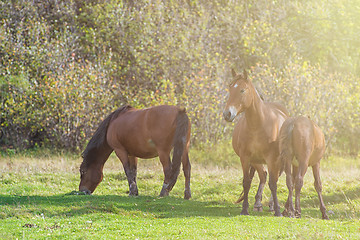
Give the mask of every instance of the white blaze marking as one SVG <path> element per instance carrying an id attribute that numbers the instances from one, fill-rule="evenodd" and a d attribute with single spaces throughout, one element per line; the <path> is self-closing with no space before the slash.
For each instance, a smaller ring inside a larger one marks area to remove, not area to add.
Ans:
<path id="1" fill-rule="evenodd" d="M 237 115 L 237 111 L 236 107 L 232 106 L 231 107 L 230 105 L 229 110 L 231 114 L 231 116 L 236 116 Z"/>

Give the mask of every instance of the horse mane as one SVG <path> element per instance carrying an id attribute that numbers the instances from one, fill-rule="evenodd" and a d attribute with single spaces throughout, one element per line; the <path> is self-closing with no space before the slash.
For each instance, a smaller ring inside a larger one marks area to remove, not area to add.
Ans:
<path id="1" fill-rule="evenodd" d="M 254 88 L 256 93 L 260 98 L 262 101 L 265 101 L 265 99 L 262 91 L 260 87 L 260 91 L 259 88 L 253 85 Z"/>
<path id="2" fill-rule="evenodd" d="M 94 155 L 98 154 L 95 151 L 106 145 L 108 146 L 106 140 L 106 136 L 108 127 L 110 123 L 113 119 L 117 118 L 119 114 L 127 111 L 132 108 L 130 105 L 124 105 L 110 114 L 102 121 L 92 137 L 88 143 L 85 149 L 82 153 L 81 155 L 83 159 L 83 163 L 82 163 L 80 168 L 82 169 L 83 167 L 87 166 L 97 158 L 89 155 Z"/>

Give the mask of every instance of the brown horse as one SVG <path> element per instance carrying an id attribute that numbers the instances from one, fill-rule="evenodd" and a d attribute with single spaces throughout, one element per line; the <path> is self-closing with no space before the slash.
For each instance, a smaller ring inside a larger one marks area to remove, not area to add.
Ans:
<path id="1" fill-rule="evenodd" d="M 314 179 L 314 185 L 319 197 L 320 207 L 323 219 L 328 219 L 322 195 L 322 187 L 319 170 L 320 170 L 320 161 L 325 151 L 325 140 L 324 135 L 321 130 L 313 121 L 306 117 L 299 116 L 295 118 L 288 118 L 284 123 L 280 131 L 279 139 L 280 151 L 280 158 L 284 165 L 285 169 L 287 186 L 289 190 L 289 193 L 283 214 L 286 216 L 295 217 L 301 217 L 300 198 L 300 194 L 303 183 L 303 178 L 307 170 L 308 166 L 312 166 Z M 295 183 L 295 213 L 292 198 L 294 188 L 293 183 Z"/>
<path id="2" fill-rule="evenodd" d="M 233 133 L 232 144 L 236 154 L 240 157 L 243 173 L 243 196 L 240 197 L 239 201 L 243 200 L 242 215 L 248 215 L 248 195 L 252 179 L 254 173 L 253 168 L 257 170 L 260 179 L 260 183 L 258 191 L 255 197 L 256 201 L 254 207 L 262 210 L 261 200 L 263 189 L 266 182 L 266 172 L 263 164 L 267 164 L 269 172 L 269 185 L 274 203 L 275 216 L 281 216 L 280 209 L 276 193 L 277 189 L 277 182 L 281 169 L 280 161 L 278 161 L 279 150 L 278 145 L 278 134 L 282 124 L 288 116 L 287 110 L 279 104 L 267 102 L 263 101 L 257 92 L 251 81 L 248 79 L 245 70 L 243 75 L 239 75 L 232 69 L 233 80 L 229 88 L 229 98 L 223 113 L 225 120 L 230 122 L 234 120 L 240 113 L 244 112 L 236 125 Z"/>
<path id="3" fill-rule="evenodd" d="M 165 177 L 160 196 L 167 196 L 175 184 L 182 164 L 185 177 L 185 189 L 184 198 L 188 200 L 191 196 L 190 185 L 190 178 L 191 166 L 189 160 L 188 153 L 190 137 L 190 122 L 185 110 L 174 106 L 163 105 L 140 110 L 134 108 L 130 106 L 126 105 L 113 112 L 101 123 L 89 142 L 85 150 L 82 155 L 83 159 L 80 169 L 81 181 L 80 180 L 79 190 L 87 194 L 91 194 L 102 180 L 103 176 L 103 167 L 110 154 L 114 151 L 122 163 L 128 180 L 129 188 L 129 195 L 138 195 L 138 190 L 136 181 L 137 169 L 137 157 L 145 159 L 159 156 Z M 170 153 L 173 148 L 173 158 L 170 162 Z"/>

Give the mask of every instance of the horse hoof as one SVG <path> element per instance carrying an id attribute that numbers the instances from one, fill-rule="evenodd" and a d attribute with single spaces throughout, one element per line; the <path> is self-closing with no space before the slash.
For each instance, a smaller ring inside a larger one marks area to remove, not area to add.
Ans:
<path id="1" fill-rule="evenodd" d="M 286 210 L 285 209 L 282 213 L 283 216 L 285 217 L 289 217 L 288 211 Z"/>
<path id="2" fill-rule="evenodd" d="M 135 182 L 134 182 L 130 184 L 129 187 L 129 196 L 138 196 L 138 190 L 137 186 Z"/>
<path id="3" fill-rule="evenodd" d="M 274 214 L 274 216 L 278 217 L 282 217 L 283 216 L 280 212 L 279 214 Z"/>
<path id="4" fill-rule="evenodd" d="M 185 191 L 184 195 L 184 199 L 187 200 L 189 200 L 191 198 L 191 194 L 190 191 Z"/>
<path id="5" fill-rule="evenodd" d="M 129 196 L 138 196 L 138 189 L 137 188 L 135 189 L 130 189 L 129 194 Z"/>
<path id="6" fill-rule="evenodd" d="M 258 212 L 263 212 L 263 207 L 261 206 L 254 206 L 253 211 Z"/>
<path id="7" fill-rule="evenodd" d="M 248 211 L 243 211 L 239 214 L 242 215 L 249 215 Z"/>
<path id="8" fill-rule="evenodd" d="M 161 194 L 158 196 L 163 197 L 169 196 L 169 192 L 167 190 L 163 189 L 160 193 Z"/>

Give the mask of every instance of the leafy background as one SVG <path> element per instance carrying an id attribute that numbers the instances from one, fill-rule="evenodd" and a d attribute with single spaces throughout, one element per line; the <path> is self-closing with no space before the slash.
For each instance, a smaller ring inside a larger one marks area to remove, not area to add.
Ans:
<path id="1" fill-rule="evenodd" d="M 283 103 L 292 115 L 308 115 L 320 125 L 326 135 L 328 152 L 338 152 L 357 155 L 360 148 L 358 138 L 360 134 L 359 112 L 360 90 L 359 82 L 360 70 L 360 0 L 303 1 L 205 0 L 172 1 L 150 0 L 129 1 L 113 0 L 98 1 L 62 0 L 33 1 L 19 0 L 7 1 L 1 0 L 0 5 L 0 90 L 1 149 L 25 149 L 41 145 L 76 151 L 80 151 L 105 116 L 125 103 L 141 108 L 162 104 L 169 104 L 185 106 L 192 121 L 192 141 L 194 145 L 201 146 L 230 138 L 233 127 L 222 119 L 222 109 L 226 100 L 227 86 L 231 78 L 230 69 L 247 70 L 250 77 L 268 101 L 277 101 Z"/>

